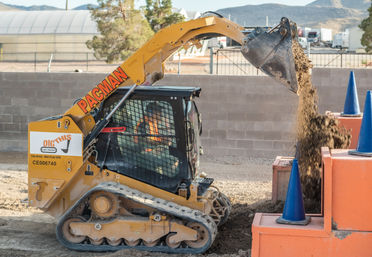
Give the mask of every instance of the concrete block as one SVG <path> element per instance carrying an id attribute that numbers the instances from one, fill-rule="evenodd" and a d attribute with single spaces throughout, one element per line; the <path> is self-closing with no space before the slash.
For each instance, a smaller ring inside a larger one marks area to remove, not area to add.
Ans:
<path id="1" fill-rule="evenodd" d="M 278 140 L 273 140 L 273 149 L 283 150 L 290 149 L 295 149 L 295 142 Z"/>
<path id="2" fill-rule="evenodd" d="M 0 123 L 12 123 L 12 115 L 8 114 L 0 114 Z"/>
<path id="3" fill-rule="evenodd" d="M 50 80 L 51 78 L 51 74 L 43 72 L 17 72 L 18 79 L 21 81 L 26 81 L 28 82 L 33 81 L 40 82 L 40 80 Z"/>
<path id="4" fill-rule="evenodd" d="M 217 121 L 217 126 L 213 128 L 210 129 L 221 129 L 226 130 L 233 129 L 233 126 L 235 122 L 227 120 L 217 120 L 216 123 Z"/>
<path id="5" fill-rule="evenodd" d="M 20 76 L 19 74 L 21 73 L 15 72 L 4 72 L 1 74 L 3 74 L 2 76 L 2 80 L 7 82 L 20 81 L 21 79 L 20 80 Z"/>
<path id="6" fill-rule="evenodd" d="M 227 113 L 222 111 L 220 112 L 215 112 L 216 111 L 216 108 L 213 108 L 213 110 L 214 112 L 205 110 L 203 110 L 202 115 L 203 119 L 210 120 L 226 120 L 227 118 Z M 204 109 L 206 109 L 205 107 Z"/>
<path id="7" fill-rule="evenodd" d="M 201 143 L 203 147 L 212 147 L 217 145 L 217 143 L 218 139 L 216 138 L 203 138 L 205 137 L 201 138 Z"/>
<path id="8" fill-rule="evenodd" d="M 228 120 L 233 122 L 236 121 L 246 120 L 247 118 L 247 114 L 244 112 L 231 112 L 227 113 L 227 118 Z"/>
<path id="9" fill-rule="evenodd" d="M 22 133 L 18 131 L 16 132 L 10 132 L 0 131 L 0 139 L 1 141 L 6 140 L 26 140 L 28 139 L 28 135 L 26 131 L 26 133 Z"/>
<path id="10" fill-rule="evenodd" d="M 34 89 L 27 88 L 21 87 L 11 87 L 13 88 L 6 89 L 6 95 L 11 97 L 28 98 L 36 97 L 36 93 Z"/>
<path id="11" fill-rule="evenodd" d="M 272 159 L 279 154 L 280 154 L 284 153 L 278 150 L 273 150 L 255 149 L 251 150 L 247 149 L 245 154 L 247 157 L 256 158 L 261 158 Z"/>
<path id="12" fill-rule="evenodd" d="M 217 129 L 213 129 L 215 130 L 210 130 L 209 135 L 212 138 L 220 138 L 225 139 L 227 134 L 226 131 L 227 130 Z"/>
<path id="13" fill-rule="evenodd" d="M 0 96 L 0 105 L 5 105 L 3 106 L 10 105 L 11 105 L 11 98 L 8 96 Z"/>
<path id="14" fill-rule="evenodd" d="M 259 131 L 273 131 L 274 125 L 275 124 L 271 121 L 255 121 L 254 124 L 254 130 Z M 277 125 L 276 123 L 275 126 Z"/>
<path id="15" fill-rule="evenodd" d="M 28 116 L 20 115 L 13 115 L 13 122 L 16 123 L 26 123 L 24 124 L 28 123 Z"/>
<path id="16" fill-rule="evenodd" d="M 16 115 L 20 113 L 21 107 L 19 106 L 1 106 L 0 104 L 0 113 L 5 114 L 14 114 Z"/>
<path id="17" fill-rule="evenodd" d="M 70 90 L 69 91 L 69 98 L 72 99 L 77 99 L 81 98 L 85 96 L 89 90 L 79 89 L 72 89 Z"/>
<path id="18" fill-rule="evenodd" d="M 66 110 L 72 106 L 74 102 L 75 101 L 69 98 L 65 98 L 67 99 L 62 98 L 61 101 L 61 107 L 62 107 Z"/>
<path id="19" fill-rule="evenodd" d="M 242 140 L 238 140 L 237 143 L 237 148 L 252 149 L 253 149 L 253 140 L 245 139 L 240 139 Z"/>
<path id="20" fill-rule="evenodd" d="M 250 121 L 234 121 L 236 122 L 232 122 L 231 125 L 230 129 L 239 130 L 247 131 L 248 130 L 253 130 L 254 128 L 254 122 Z"/>
<path id="21" fill-rule="evenodd" d="M 237 148 L 237 142 L 240 140 L 235 140 L 227 139 L 217 138 L 217 146 L 220 147 Z"/>
<path id="22" fill-rule="evenodd" d="M 54 89 L 50 88 L 45 88 L 37 90 L 36 91 L 36 97 L 42 101 L 45 98 L 50 98 L 52 95 L 52 90 Z"/>
<path id="23" fill-rule="evenodd" d="M 202 122 L 203 132 L 204 130 L 215 129 L 217 126 L 218 121 L 216 120 L 205 120 L 204 117 Z"/>
<path id="24" fill-rule="evenodd" d="M 215 147 L 207 149 L 206 150 L 205 152 L 207 156 L 208 155 L 219 157 L 230 156 L 244 156 L 245 154 L 245 153 L 244 149 L 232 148 L 218 147 Z"/>
<path id="25" fill-rule="evenodd" d="M 281 132 L 279 131 L 263 131 L 249 130 L 251 131 L 246 131 L 246 138 L 252 139 L 255 140 L 277 140 L 281 139 Z"/>
<path id="26" fill-rule="evenodd" d="M 253 143 L 253 149 L 262 150 L 272 150 L 273 148 L 273 141 L 271 140 L 254 140 Z"/>
<path id="27" fill-rule="evenodd" d="M 32 117 L 47 117 L 52 116 L 56 114 L 56 112 L 54 108 L 41 107 L 35 106 L 34 109 L 33 114 L 29 116 Z"/>
<path id="28" fill-rule="evenodd" d="M 29 105 L 29 101 L 28 100 L 30 99 L 26 98 L 12 97 L 11 100 L 11 105 L 14 106 L 27 106 Z"/>
<path id="29" fill-rule="evenodd" d="M 61 107 L 61 100 L 56 98 L 50 97 L 43 97 L 42 99 L 36 98 L 30 98 L 29 101 L 29 105 L 31 106 L 46 107 L 50 109 L 57 108 Z"/>
<path id="30" fill-rule="evenodd" d="M 28 81 L 24 83 L 23 82 L 23 86 L 28 88 L 31 89 L 38 91 L 39 90 L 50 90 L 50 87 L 46 84 L 47 82 L 42 81 L 44 80 L 40 80 L 38 81 Z"/>
<path id="31" fill-rule="evenodd" d="M 53 88 L 51 91 L 51 96 L 56 98 L 60 98 L 60 99 L 64 100 L 70 97 L 70 92 L 66 89 L 67 90 L 62 90 L 58 88 Z"/>
<path id="32" fill-rule="evenodd" d="M 28 141 L 26 140 L 2 140 L 1 144 L 0 145 L 0 151 L 28 151 Z"/>
<path id="33" fill-rule="evenodd" d="M 0 123 L 0 131 L 5 132 L 10 132 L 19 131 L 20 127 L 18 123 Z"/>
<path id="34" fill-rule="evenodd" d="M 236 130 L 228 129 L 227 132 L 227 136 L 226 134 L 227 139 L 244 139 L 246 135 L 246 132 L 243 130 Z"/>

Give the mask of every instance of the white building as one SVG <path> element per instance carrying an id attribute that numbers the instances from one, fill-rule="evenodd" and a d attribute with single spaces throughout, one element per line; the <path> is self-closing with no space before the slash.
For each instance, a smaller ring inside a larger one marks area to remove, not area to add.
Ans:
<path id="1" fill-rule="evenodd" d="M 99 34 L 97 30 L 96 24 L 91 18 L 89 10 L 64 10 L 62 11 L 6 11 L 0 12 L 0 52 L 2 60 L 17 60 L 21 61 L 34 60 L 36 55 L 36 60 L 48 60 L 51 53 L 57 53 L 55 57 L 59 59 L 74 60 L 85 60 L 88 52 L 93 52 L 86 47 L 85 42 L 94 36 Z"/>
<path id="2" fill-rule="evenodd" d="M 354 27 L 349 29 L 349 50 L 352 51 L 361 52 L 365 52 L 364 49 L 364 48 L 361 44 L 361 40 L 363 33 L 363 31 L 358 27 Z"/>

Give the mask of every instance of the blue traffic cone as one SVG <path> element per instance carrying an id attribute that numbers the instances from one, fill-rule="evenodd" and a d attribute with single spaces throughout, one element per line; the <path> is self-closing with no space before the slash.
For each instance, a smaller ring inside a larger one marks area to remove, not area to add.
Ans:
<path id="1" fill-rule="evenodd" d="M 350 154 L 365 156 L 372 157 L 372 103 L 372 91 L 367 91 L 367 94 L 364 107 L 364 112 L 361 126 L 360 131 L 357 148 L 355 151 L 349 151 Z"/>
<path id="2" fill-rule="evenodd" d="M 341 116 L 361 116 L 359 105 L 358 97 L 355 79 L 354 72 L 352 71 L 351 70 L 350 74 L 348 87 L 346 97 L 345 99 L 344 110 L 341 114 Z"/>
<path id="3" fill-rule="evenodd" d="M 306 225 L 310 222 L 311 218 L 305 215 L 302 193 L 300 178 L 297 159 L 294 159 L 293 162 L 289 181 L 285 204 L 282 216 L 277 219 L 276 222 L 281 224 L 300 225 Z"/>

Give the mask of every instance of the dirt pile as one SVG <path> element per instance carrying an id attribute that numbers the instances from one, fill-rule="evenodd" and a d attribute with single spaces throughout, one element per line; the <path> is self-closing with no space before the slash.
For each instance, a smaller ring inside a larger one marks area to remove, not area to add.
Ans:
<path id="1" fill-rule="evenodd" d="M 303 192 L 306 199 L 314 200 L 320 203 L 321 191 L 321 183 L 320 179 L 321 171 L 321 147 L 326 146 L 330 148 L 347 148 L 350 144 L 350 133 L 338 125 L 338 121 L 331 115 L 323 115 L 318 113 L 318 98 L 317 91 L 313 86 L 311 82 L 311 77 L 310 70 L 312 65 L 300 46 L 295 41 L 293 49 L 293 54 L 295 57 L 295 67 L 297 72 L 299 101 L 297 115 L 297 142 L 296 157 L 298 160 Z"/>

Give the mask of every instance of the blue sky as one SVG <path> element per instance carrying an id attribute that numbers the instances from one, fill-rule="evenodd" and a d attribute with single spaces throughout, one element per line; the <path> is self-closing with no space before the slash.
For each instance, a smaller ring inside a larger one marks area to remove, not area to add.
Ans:
<path id="1" fill-rule="evenodd" d="M 273 3 L 291 5 L 305 5 L 315 0 L 249 0 L 173 0 L 173 6 L 179 8 L 183 8 L 187 10 L 204 12 L 209 10 L 214 11 L 218 9 L 246 5 L 251 4 L 255 5 L 267 3 Z M 50 5 L 55 6 L 61 8 L 65 8 L 66 0 L 56 0 L 52 1 L 48 0 L 0 0 L 0 2 L 11 4 L 28 6 L 33 5 Z M 90 3 L 91 4 L 95 4 L 97 0 L 69 0 L 69 8 L 73 8 L 77 6 Z M 145 0 L 135 0 L 137 6 L 145 5 Z"/>

